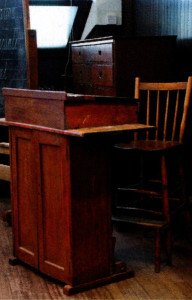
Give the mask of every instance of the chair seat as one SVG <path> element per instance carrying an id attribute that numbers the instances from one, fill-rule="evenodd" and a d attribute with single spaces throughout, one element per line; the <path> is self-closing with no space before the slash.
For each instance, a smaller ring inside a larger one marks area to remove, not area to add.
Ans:
<path id="1" fill-rule="evenodd" d="M 129 143 L 126 143 L 116 144 L 115 147 L 116 148 L 124 150 L 134 150 L 150 152 L 155 151 L 160 151 L 162 152 L 170 150 L 170 149 L 173 150 L 173 148 L 177 148 L 182 146 L 182 143 L 178 142 L 167 141 L 153 140 L 136 140 Z"/>

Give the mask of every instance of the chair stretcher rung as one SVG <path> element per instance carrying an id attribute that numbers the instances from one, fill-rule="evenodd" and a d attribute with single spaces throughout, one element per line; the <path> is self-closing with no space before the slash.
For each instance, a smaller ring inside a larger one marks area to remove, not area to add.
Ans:
<path id="1" fill-rule="evenodd" d="M 153 196 L 161 196 L 161 194 L 157 192 L 143 189 L 128 187 L 118 187 L 120 188 L 116 188 L 120 191 L 128 191 L 137 193 L 141 194 L 145 194 Z"/>
<path id="2" fill-rule="evenodd" d="M 149 219 L 139 218 L 123 216 L 114 215 L 116 216 L 112 216 L 112 221 L 117 222 L 122 222 L 135 224 L 150 227 L 155 227 L 159 228 L 163 227 L 168 226 L 167 222 L 166 221 L 158 220 Z"/>
<path id="3" fill-rule="evenodd" d="M 151 209 L 152 210 L 141 208 L 135 207 L 121 206 L 117 206 L 116 209 L 127 211 L 132 211 L 133 213 L 133 211 L 137 212 L 135 211 L 140 212 L 147 213 L 149 214 L 160 215 L 160 216 L 164 214 L 160 211 L 155 210 L 155 211 Z"/>
<path id="4" fill-rule="evenodd" d="M 9 155 L 9 143 L 1 142 L 0 143 L 0 154 L 4 154 Z"/>

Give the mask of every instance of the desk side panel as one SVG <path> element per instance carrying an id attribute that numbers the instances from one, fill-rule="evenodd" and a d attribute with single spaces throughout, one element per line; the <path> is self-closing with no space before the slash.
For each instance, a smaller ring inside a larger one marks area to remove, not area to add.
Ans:
<path id="1" fill-rule="evenodd" d="M 86 141 L 78 139 L 71 141 L 71 185 L 72 197 L 71 201 L 72 225 L 72 247 L 73 275 L 73 283 L 74 285 L 92 281 L 109 276 L 112 272 L 113 263 L 112 242 L 111 214 L 110 189 L 110 178 L 109 159 L 110 155 L 105 146 L 100 140 L 95 139 Z"/>
<path id="2" fill-rule="evenodd" d="M 60 129 L 64 129 L 64 101 L 55 99 L 45 99 L 29 97 L 15 96 L 9 95 L 5 95 L 5 115 L 6 121 L 10 121 L 37 125 L 54 128 Z"/>

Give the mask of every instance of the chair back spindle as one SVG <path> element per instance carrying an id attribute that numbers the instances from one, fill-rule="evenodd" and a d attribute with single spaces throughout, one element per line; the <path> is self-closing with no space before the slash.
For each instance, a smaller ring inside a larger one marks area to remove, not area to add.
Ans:
<path id="1" fill-rule="evenodd" d="M 160 102 L 159 104 L 160 96 L 160 92 L 158 89 L 157 94 L 157 101 L 156 116 L 156 125 L 155 123 L 157 129 L 158 127 L 159 129 L 159 112 Z M 156 130 L 155 136 L 155 140 L 159 139 L 158 138 L 158 131 Z"/>
<path id="2" fill-rule="evenodd" d="M 188 79 L 188 83 L 187 81 L 186 86 L 187 84 L 186 89 L 186 93 L 184 105 L 183 110 L 183 115 L 180 128 L 180 132 L 179 141 L 182 142 L 183 140 L 185 130 L 186 126 L 187 116 L 190 100 L 191 96 L 192 82 L 192 77 L 191 75 Z"/>
<path id="3" fill-rule="evenodd" d="M 174 141 L 175 136 L 176 132 L 176 128 L 177 120 L 178 113 L 179 99 L 179 90 L 177 91 L 176 102 L 175 109 L 174 120 L 173 125 L 172 136 L 171 141 Z"/>
<path id="4" fill-rule="evenodd" d="M 168 117 L 169 106 L 170 100 L 169 102 L 170 97 L 170 93 L 168 89 L 167 94 L 166 102 L 165 115 L 164 123 L 163 138 L 164 142 L 166 139 L 167 133 Z"/>

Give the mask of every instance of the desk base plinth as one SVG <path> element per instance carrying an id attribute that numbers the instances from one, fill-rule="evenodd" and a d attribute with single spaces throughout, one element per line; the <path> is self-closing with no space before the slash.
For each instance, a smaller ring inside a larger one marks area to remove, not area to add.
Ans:
<path id="1" fill-rule="evenodd" d="M 66 295 L 70 296 L 90 289 L 99 287 L 108 284 L 116 282 L 134 277 L 134 271 L 123 262 L 119 262 L 115 263 L 115 268 L 114 273 L 108 276 L 101 278 L 97 279 L 93 281 L 76 285 L 73 286 L 68 284 L 64 285 L 63 292 Z M 9 264 L 13 266 L 17 265 L 18 264 L 23 261 L 14 256 L 9 258 Z"/>
<path id="2" fill-rule="evenodd" d="M 116 282 L 133 277 L 134 276 L 134 272 L 131 268 L 127 267 L 125 263 L 119 262 L 115 264 L 116 269 L 114 273 L 110 275 L 96 280 L 91 282 L 85 283 L 79 285 L 73 286 L 69 285 L 65 285 L 63 289 L 64 294 L 70 296 L 74 294 L 88 290 L 94 288 L 105 285 L 107 284 Z"/>

